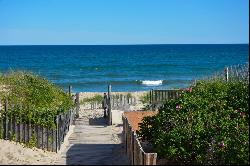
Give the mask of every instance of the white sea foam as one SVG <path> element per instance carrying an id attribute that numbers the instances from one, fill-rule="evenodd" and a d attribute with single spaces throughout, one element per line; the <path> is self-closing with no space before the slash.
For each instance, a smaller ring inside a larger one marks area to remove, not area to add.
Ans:
<path id="1" fill-rule="evenodd" d="M 149 80 L 148 80 L 141 81 L 142 84 L 148 86 L 158 86 L 163 84 L 163 80 L 157 80 L 153 81 Z"/>

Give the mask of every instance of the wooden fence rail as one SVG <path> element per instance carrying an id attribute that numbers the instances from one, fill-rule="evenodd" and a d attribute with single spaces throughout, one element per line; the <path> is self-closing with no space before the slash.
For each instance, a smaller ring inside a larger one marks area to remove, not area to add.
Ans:
<path id="1" fill-rule="evenodd" d="M 156 165 L 157 157 L 157 153 L 145 153 L 138 139 L 135 131 L 133 131 L 131 126 L 129 123 L 127 118 L 123 116 L 122 115 L 123 125 L 123 140 L 125 147 L 126 153 L 130 161 L 130 164 L 133 165 Z"/>
<path id="2" fill-rule="evenodd" d="M 118 94 L 120 95 L 112 95 L 111 106 L 114 109 L 121 109 L 125 108 L 130 105 L 136 105 L 136 98 L 128 95 Z"/>
<path id="3" fill-rule="evenodd" d="M 137 104 L 137 102 L 136 98 L 130 95 L 126 95 L 122 94 L 113 95 L 111 92 L 111 85 L 108 85 L 108 94 L 105 96 L 104 94 L 103 103 L 105 103 L 106 104 L 107 110 L 108 124 L 111 125 L 112 125 L 112 110 L 120 110 L 127 111 L 132 104 L 133 106 Z"/>
<path id="4" fill-rule="evenodd" d="M 55 120 L 56 128 L 54 129 L 44 127 L 37 125 L 31 124 L 30 122 L 26 122 L 22 121 L 22 119 L 17 120 L 15 116 L 11 115 L 13 114 L 7 112 L 12 112 L 12 108 L 8 108 L 8 104 L 6 101 L 4 105 L 4 109 L 0 110 L 0 139 L 10 140 L 18 142 L 28 144 L 26 145 L 34 146 L 41 149 L 56 152 L 58 152 L 60 149 L 65 137 L 69 130 L 69 126 L 73 124 L 75 118 L 77 117 L 76 114 L 78 111 L 77 103 L 76 102 L 76 107 L 66 112 L 62 113 L 58 115 L 54 118 Z M 21 115 L 20 117 L 17 118 L 21 118 Z"/>
<path id="5" fill-rule="evenodd" d="M 163 105 L 166 101 L 177 98 L 178 96 L 179 98 L 180 90 L 153 90 L 153 88 L 150 92 L 150 101 L 151 107 L 156 108 L 157 108 Z"/>

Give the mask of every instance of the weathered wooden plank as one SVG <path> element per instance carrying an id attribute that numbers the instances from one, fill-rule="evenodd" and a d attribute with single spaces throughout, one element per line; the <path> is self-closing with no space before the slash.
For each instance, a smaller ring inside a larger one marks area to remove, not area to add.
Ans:
<path id="1" fill-rule="evenodd" d="M 144 165 L 156 165 L 157 157 L 157 153 L 146 153 L 142 154 L 144 155 Z"/>
<path id="2" fill-rule="evenodd" d="M 16 133 L 15 131 L 16 135 L 16 142 L 20 142 L 20 128 L 19 124 L 20 126 L 19 122 L 16 121 L 15 128 Z"/>
<path id="3" fill-rule="evenodd" d="M 133 165 L 137 165 L 137 159 L 138 155 L 137 157 L 138 152 L 136 144 L 135 135 L 133 135 L 133 141 L 134 139 L 133 144 Z"/>
<path id="4" fill-rule="evenodd" d="M 79 116 L 80 104 L 80 98 L 79 93 L 76 93 L 76 118 L 80 117 Z"/>
<path id="5" fill-rule="evenodd" d="M 46 127 L 47 133 L 47 149 L 48 151 L 52 151 L 53 142 L 52 141 L 53 137 L 52 139 L 52 130 L 47 128 Z"/>
<path id="6" fill-rule="evenodd" d="M 59 148 L 59 116 L 56 116 L 56 152 L 58 152 Z"/>
<path id="7" fill-rule="evenodd" d="M 168 98 L 167 91 L 164 91 L 164 98 L 167 102 Z"/>
<path id="8" fill-rule="evenodd" d="M 36 145 L 37 148 L 39 148 L 39 131 L 38 126 L 34 126 L 36 139 L 37 140 Z"/>
<path id="9" fill-rule="evenodd" d="M 10 110 L 10 114 L 8 118 L 8 139 L 11 140 L 12 138 L 13 131 L 12 130 L 12 119 L 11 106 L 9 112 Z"/>
<path id="10" fill-rule="evenodd" d="M 5 100 L 4 111 L 4 139 L 7 140 L 8 140 L 8 100 Z"/>
<path id="11" fill-rule="evenodd" d="M 45 148 L 46 140 L 44 131 L 44 127 L 42 127 L 40 128 L 41 136 L 41 141 L 42 139 L 41 143 L 42 141 L 41 147 L 44 151 L 46 147 Z"/>
<path id="12" fill-rule="evenodd" d="M 15 116 L 12 116 L 12 129 L 13 141 L 17 140 L 16 139 L 16 134 L 15 125 L 16 121 L 15 118 L 16 120 Z"/>
<path id="13" fill-rule="evenodd" d="M 130 152 L 131 150 L 130 145 L 131 141 L 130 134 L 130 129 L 128 124 L 127 140 L 128 144 L 127 149 L 128 147 L 127 152 L 127 154 L 130 160 Z"/>
<path id="14" fill-rule="evenodd" d="M 154 90 L 155 96 L 155 103 L 157 103 L 158 99 L 158 95 L 157 90 Z"/>
<path id="15" fill-rule="evenodd" d="M 131 156 L 130 158 L 131 148 L 130 146 L 131 142 L 131 138 L 129 137 L 131 137 L 130 133 L 130 129 L 128 125 L 128 130 L 129 128 L 128 132 L 128 136 L 127 134 L 128 138 L 128 155 L 127 153 L 130 163 L 131 161 Z"/>
<path id="16" fill-rule="evenodd" d="M 156 91 L 158 92 L 158 101 L 161 102 L 161 91 L 160 90 Z"/>
<path id="17" fill-rule="evenodd" d="M 43 149 L 43 131 L 41 126 L 38 126 L 38 148 Z"/>
<path id="18" fill-rule="evenodd" d="M 56 129 L 53 129 L 52 131 L 53 139 L 53 143 L 52 150 L 53 152 L 57 152 L 57 137 L 56 132 L 57 134 Z"/>
<path id="19" fill-rule="evenodd" d="M 133 164 L 133 133 L 131 125 L 130 127 L 130 156 L 131 164 Z"/>
<path id="20" fill-rule="evenodd" d="M 140 148 L 139 152 L 139 156 L 138 161 L 139 159 L 138 164 L 139 165 L 143 165 L 144 161 L 142 148 L 141 150 Z"/>
<path id="21" fill-rule="evenodd" d="M 134 142 L 133 147 L 134 145 L 134 165 L 139 165 L 140 149 L 138 145 L 139 142 L 135 133 L 134 134 L 134 138 L 133 136 Z"/>
<path id="22" fill-rule="evenodd" d="M 26 121 L 25 126 L 25 143 L 28 143 L 29 139 L 29 125 Z"/>
<path id="23" fill-rule="evenodd" d="M 150 100 L 150 104 L 152 104 L 152 90 L 150 90 L 150 98 L 149 96 Z"/>
<path id="24" fill-rule="evenodd" d="M 31 123 L 29 120 L 28 129 L 28 141 L 30 141 L 32 137 L 32 131 L 33 133 Z"/>
<path id="25" fill-rule="evenodd" d="M 24 131 L 23 130 L 23 124 L 24 123 L 20 122 L 19 127 L 19 142 L 23 142 L 24 141 L 23 138 Z"/>
<path id="26" fill-rule="evenodd" d="M 4 138 L 3 137 L 3 117 L 2 116 L 4 115 L 1 115 L 0 120 L 0 139 Z"/>
<path id="27" fill-rule="evenodd" d="M 128 154 L 128 125 L 127 118 L 125 118 L 125 132 L 126 146 L 126 154 Z"/>
<path id="28" fill-rule="evenodd" d="M 157 157 L 157 153 L 148 153 L 149 157 L 149 165 L 156 165 Z"/>
<path id="29" fill-rule="evenodd" d="M 161 91 L 161 102 L 164 102 L 165 100 L 164 95 L 164 91 Z"/>

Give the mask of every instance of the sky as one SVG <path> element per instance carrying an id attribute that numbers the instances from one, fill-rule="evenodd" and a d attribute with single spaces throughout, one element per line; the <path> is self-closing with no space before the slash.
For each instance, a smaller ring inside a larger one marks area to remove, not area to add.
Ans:
<path id="1" fill-rule="evenodd" d="M 0 45 L 100 45 L 123 44 L 228 44 L 249 43 L 249 0 L 0 0 Z"/>

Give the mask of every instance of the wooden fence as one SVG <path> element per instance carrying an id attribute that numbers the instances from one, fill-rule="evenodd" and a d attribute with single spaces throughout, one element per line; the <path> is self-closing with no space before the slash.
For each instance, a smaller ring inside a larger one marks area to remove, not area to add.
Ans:
<path id="1" fill-rule="evenodd" d="M 120 94 L 116 94 L 118 95 L 112 95 L 111 100 L 111 107 L 114 109 L 124 110 L 125 109 L 131 105 L 136 105 L 136 101 L 137 102 L 135 97 L 128 95 Z"/>
<path id="2" fill-rule="evenodd" d="M 112 125 L 112 109 L 115 110 L 120 110 L 127 111 L 131 105 L 136 105 L 137 103 L 137 102 L 136 98 L 130 95 L 126 95 L 122 94 L 112 95 L 111 90 L 111 85 L 108 85 L 108 92 L 107 96 L 102 100 L 106 100 L 103 102 L 107 104 L 107 110 L 108 124 L 111 125 Z"/>
<path id="3" fill-rule="evenodd" d="M 223 80 L 229 82 L 227 81 L 236 80 L 242 80 L 249 81 L 249 63 L 244 63 L 246 64 L 241 64 L 229 66 L 225 67 L 224 70 L 219 71 L 215 72 L 211 75 L 208 75 L 202 78 L 201 80 Z"/>
<path id="4" fill-rule="evenodd" d="M 127 156 L 128 156 L 131 165 L 156 165 L 157 159 L 157 153 L 145 153 L 138 139 L 135 131 L 133 131 L 131 126 L 129 123 L 127 118 L 123 116 L 122 115 L 123 125 L 123 140 L 125 147 Z"/>
<path id="5" fill-rule="evenodd" d="M 65 137 L 69 130 L 69 126 L 73 124 L 74 120 L 77 116 L 79 107 L 79 97 L 77 101 L 77 94 L 76 97 L 76 107 L 66 112 L 60 114 L 54 117 L 56 128 L 52 129 L 33 124 L 18 120 L 10 113 L 13 109 L 9 108 L 7 102 L 5 102 L 4 107 L 0 113 L 0 139 L 10 140 L 26 144 L 27 145 L 34 146 L 41 149 L 56 152 L 58 152 L 60 149 Z M 17 117 L 20 118 L 22 117 Z"/>
<path id="6" fill-rule="evenodd" d="M 166 101 L 177 98 L 179 95 L 180 94 L 180 90 L 153 90 L 153 88 L 150 92 L 150 103 L 152 108 L 157 108 L 163 105 Z"/>

